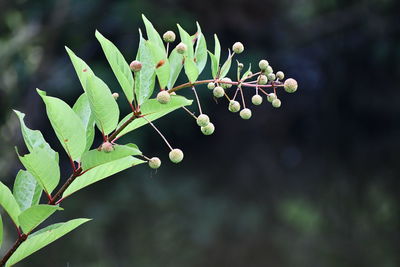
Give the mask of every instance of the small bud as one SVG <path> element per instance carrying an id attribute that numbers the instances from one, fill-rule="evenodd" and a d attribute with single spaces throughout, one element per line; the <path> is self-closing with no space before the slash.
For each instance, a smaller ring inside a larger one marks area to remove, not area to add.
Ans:
<path id="1" fill-rule="evenodd" d="M 163 36 L 163 40 L 168 43 L 173 42 L 175 41 L 176 37 L 175 33 L 172 31 L 168 31 L 164 33 Z"/>
<path id="2" fill-rule="evenodd" d="M 171 161 L 171 162 L 176 163 L 178 163 L 182 161 L 184 156 L 183 152 L 181 151 L 183 150 L 178 149 L 174 149 L 169 152 L 169 157 Z"/>
<path id="3" fill-rule="evenodd" d="M 233 81 L 230 78 L 226 77 L 221 79 L 221 83 L 220 86 L 225 89 L 228 89 L 232 87 L 232 84 L 229 84 Z M 229 83 L 226 83 L 227 82 Z"/>
<path id="4" fill-rule="evenodd" d="M 291 93 L 295 92 L 297 90 L 298 86 L 298 85 L 297 81 L 291 78 L 290 78 L 286 80 L 285 80 L 284 84 L 284 88 L 286 92 Z"/>
<path id="5" fill-rule="evenodd" d="M 241 107 L 239 102 L 234 100 L 231 100 L 228 107 L 229 111 L 236 113 L 237 112 L 240 110 L 240 106 Z"/>
<path id="6" fill-rule="evenodd" d="M 216 98 L 220 98 L 224 96 L 225 92 L 223 88 L 219 86 L 215 87 L 213 90 L 213 94 Z"/>
<path id="7" fill-rule="evenodd" d="M 214 133 L 215 129 L 215 127 L 213 123 L 209 123 L 207 126 L 201 127 L 201 130 L 204 135 L 210 135 Z"/>
<path id="8" fill-rule="evenodd" d="M 170 95 L 167 91 L 163 90 L 164 91 L 160 91 L 157 95 L 157 101 L 162 104 L 167 104 L 170 100 Z"/>
<path id="9" fill-rule="evenodd" d="M 268 61 L 263 59 L 264 60 L 260 60 L 259 63 L 259 68 L 262 70 L 266 70 L 269 65 L 269 62 Z"/>
<path id="10" fill-rule="evenodd" d="M 265 70 L 265 72 L 267 75 L 271 73 L 273 73 L 273 68 L 270 66 L 268 66 Z"/>
<path id="11" fill-rule="evenodd" d="M 276 77 L 274 73 L 269 73 L 267 76 L 268 80 L 273 81 L 277 78 Z"/>
<path id="12" fill-rule="evenodd" d="M 238 63 L 238 67 L 239 69 L 243 69 L 244 68 L 244 64 L 242 63 Z"/>
<path id="13" fill-rule="evenodd" d="M 198 125 L 198 126 L 203 127 L 207 126 L 210 122 L 210 121 L 209 117 L 205 114 L 200 114 L 202 115 L 199 115 L 196 121 Z"/>
<path id="14" fill-rule="evenodd" d="M 272 106 L 276 108 L 279 108 L 281 105 L 281 101 L 278 99 L 274 99 L 272 102 Z"/>
<path id="15" fill-rule="evenodd" d="M 253 75 L 254 74 L 250 71 L 247 76 L 249 77 Z"/>
<path id="16" fill-rule="evenodd" d="M 267 76 L 262 74 L 259 76 L 258 83 L 258 84 L 263 85 L 267 84 L 268 80 Z"/>
<path id="17" fill-rule="evenodd" d="M 209 90 L 213 90 L 215 87 L 215 83 L 211 82 L 210 83 L 209 82 L 207 86 Z"/>
<path id="18" fill-rule="evenodd" d="M 263 101 L 263 100 L 262 96 L 261 96 L 257 94 L 258 95 L 254 95 L 251 100 L 254 105 L 261 105 Z"/>
<path id="19" fill-rule="evenodd" d="M 241 42 L 237 42 L 233 44 L 232 50 L 237 54 L 239 54 L 243 52 L 244 50 L 244 46 Z"/>
<path id="20" fill-rule="evenodd" d="M 178 53 L 180 54 L 184 54 L 187 50 L 187 48 L 186 44 L 185 44 L 181 42 L 181 43 L 178 44 L 176 48 Z"/>
<path id="21" fill-rule="evenodd" d="M 278 71 L 276 74 L 276 78 L 280 80 L 283 80 L 284 78 L 284 73 L 282 71 Z"/>
<path id="22" fill-rule="evenodd" d="M 161 165 L 161 160 L 157 157 L 153 157 L 149 160 L 148 164 L 150 168 L 154 169 L 158 169 Z"/>
<path id="23" fill-rule="evenodd" d="M 131 70 L 135 72 L 139 72 L 142 68 L 142 63 L 140 62 L 141 61 L 135 60 L 131 62 L 130 65 Z"/>
<path id="24" fill-rule="evenodd" d="M 116 101 L 119 97 L 119 94 L 115 92 L 115 93 L 112 94 L 113 97 Z"/>
<path id="25" fill-rule="evenodd" d="M 171 92 L 170 95 L 175 95 L 173 96 L 177 95 L 176 92 Z"/>
<path id="26" fill-rule="evenodd" d="M 270 93 L 272 94 L 268 94 L 267 98 L 268 102 L 272 103 L 273 101 L 273 100 L 277 99 L 277 97 L 275 93 Z"/>
<path id="27" fill-rule="evenodd" d="M 108 142 L 104 142 L 101 146 L 101 150 L 107 153 L 108 153 L 114 150 L 114 148 L 112 144 L 111 143 L 107 141 Z"/>
<path id="28" fill-rule="evenodd" d="M 251 110 L 247 108 L 243 109 L 240 112 L 240 117 L 243 119 L 247 120 L 251 118 L 252 114 Z"/>

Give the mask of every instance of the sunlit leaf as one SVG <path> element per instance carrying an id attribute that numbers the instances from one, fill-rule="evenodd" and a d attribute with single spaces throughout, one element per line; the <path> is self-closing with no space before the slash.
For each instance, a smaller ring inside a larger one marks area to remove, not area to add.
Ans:
<path id="1" fill-rule="evenodd" d="M 73 108 L 74 112 L 79 116 L 85 128 L 86 132 L 86 146 L 85 151 L 89 150 L 92 144 L 93 144 L 95 132 L 94 127 L 95 123 L 94 121 L 94 117 L 90 108 L 90 104 L 87 96 L 84 92 L 77 100 L 74 105 Z"/>
<path id="2" fill-rule="evenodd" d="M 187 46 L 187 50 L 185 54 L 189 59 L 193 60 L 194 58 L 194 53 L 193 42 L 191 36 L 178 24 L 177 24 L 180 35 L 181 41 Z"/>
<path id="3" fill-rule="evenodd" d="M 142 18 L 144 22 L 146 30 L 147 38 L 153 43 L 159 47 L 164 49 L 164 54 L 165 52 L 164 44 L 159 34 L 154 27 L 150 21 L 142 14 Z"/>
<path id="4" fill-rule="evenodd" d="M 170 74 L 170 68 L 166 53 L 164 47 L 160 47 L 155 44 L 152 41 L 148 40 L 150 41 L 146 41 L 146 45 L 149 49 L 151 51 L 154 67 L 155 65 L 155 70 L 160 86 L 163 90 L 166 86 L 168 82 Z"/>
<path id="5" fill-rule="evenodd" d="M 209 51 L 208 51 L 211 61 L 211 68 L 212 76 L 215 80 L 216 76 L 217 78 L 218 70 L 219 67 L 217 59 L 214 54 L 213 54 Z"/>
<path id="6" fill-rule="evenodd" d="M 170 67 L 170 77 L 168 83 L 168 89 L 174 88 L 173 87 L 183 67 L 183 55 L 178 53 L 176 49 L 176 48 L 172 50 L 169 57 Z"/>
<path id="7" fill-rule="evenodd" d="M 200 26 L 198 22 L 196 22 L 197 28 L 197 38 L 195 52 L 194 57 L 198 70 L 199 75 L 203 70 L 207 62 L 207 50 L 206 41 L 204 36 L 201 30 Z"/>
<path id="8" fill-rule="evenodd" d="M 226 76 L 230 69 L 232 60 L 231 53 L 229 49 L 228 53 L 229 52 L 227 60 L 225 61 L 221 68 L 221 72 L 220 73 L 219 78 L 224 78 Z"/>
<path id="9" fill-rule="evenodd" d="M 41 187 L 33 176 L 28 171 L 20 170 L 17 175 L 14 183 L 13 190 L 13 194 L 22 212 L 23 211 L 30 207 L 39 203 L 42 192 L 42 188 Z"/>
<path id="10" fill-rule="evenodd" d="M 21 213 L 18 218 L 22 229 L 24 233 L 28 234 L 29 233 L 33 230 L 56 211 L 58 210 L 62 210 L 63 209 L 58 206 L 52 205 L 47 205 L 41 204 L 43 205 L 35 205 L 29 208 L 22 212 Z"/>
<path id="11" fill-rule="evenodd" d="M 184 63 L 185 73 L 191 83 L 195 82 L 197 79 L 199 75 L 199 73 L 198 69 L 196 65 L 191 59 L 187 58 L 186 57 Z"/>
<path id="12" fill-rule="evenodd" d="M 75 70 L 83 89 L 86 91 L 86 81 L 87 77 L 94 75 L 94 74 L 90 67 L 80 58 L 71 50 L 67 47 L 65 45 L 65 48 L 73 64 Z"/>
<path id="13" fill-rule="evenodd" d="M 21 211 L 17 202 L 11 192 L 9 188 L 1 182 L 0 183 L 0 204 L 10 217 L 16 226 L 20 226 L 19 222 L 18 217 L 21 212 Z"/>
<path id="14" fill-rule="evenodd" d="M 214 55 L 217 61 L 217 66 L 219 66 L 221 51 L 221 46 L 218 38 L 216 34 L 214 34 L 214 40 L 215 46 L 214 51 Z"/>

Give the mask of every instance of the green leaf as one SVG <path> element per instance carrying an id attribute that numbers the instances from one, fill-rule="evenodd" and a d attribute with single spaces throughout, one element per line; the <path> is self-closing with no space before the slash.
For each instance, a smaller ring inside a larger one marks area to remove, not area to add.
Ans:
<path id="1" fill-rule="evenodd" d="M 183 55 L 178 53 L 176 49 L 176 48 L 172 50 L 169 57 L 170 67 L 170 77 L 168 83 L 168 89 L 174 88 L 173 87 L 183 67 Z"/>
<path id="2" fill-rule="evenodd" d="M 242 75 L 241 80 L 242 80 L 248 76 L 251 71 L 251 65 L 250 63 L 248 70 Z"/>
<path id="3" fill-rule="evenodd" d="M 221 46 L 218 38 L 216 34 L 214 34 L 214 44 L 215 42 L 214 54 L 216 58 L 217 62 L 217 66 L 219 66 L 221 50 Z"/>
<path id="4" fill-rule="evenodd" d="M 149 40 L 156 45 L 161 48 L 163 48 L 165 54 L 165 51 L 164 44 L 159 34 L 155 29 L 151 22 L 142 14 L 142 18 L 144 22 L 146 30 L 146 32 L 148 40 Z"/>
<path id="5" fill-rule="evenodd" d="M 0 183 L 0 204 L 4 209 L 17 227 L 20 225 L 19 222 L 18 217 L 21 212 L 21 211 L 17 202 L 11 192 L 9 188 L 1 182 Z"/>
<path id="6" fill-rule="evenodd" d="M 230 50 L 228 50 L 229 54 L 228 53 L 228 57 L 224 64 L 223 64 L 221 68 L 221 72 L 219 76 L 220 79 L 224 78 L 226 76 L 230 69 L 232 60 L 231 54 Z"/>
<path id="7" fill-rule="evenodd" d="M 139 46 L 137 54 L 136 59 L 142 62 L 142 67 L 141 71 L 137 72 L 135 75 L 135 92 L 137 101 L 140 106 L 143 103 L 149 98 L 151 97 L 155 84 L 155 66 L 153 63 L 153 58 L 150 49 L 146 44 L 146 40 L 142 36 L 141 32 L 139 29 L 140 39 Z"/>
<path id="8" fill-rule="evenodd" d="M 192 60 L 194 59 L 194 55 L 193 42 L 191 36 L 178 24 L 177 24 L 181 39 L 182 42 L 187 45 L 187 50 L 185 54 L 188 58 Z"/>
<path id="9" fill-rule="evenodd" d="M 195 52 L 194 57 L 198 70 L 199 75 L 203 70 L 207 62 L 207 50 L 206 41 L 204 36 L 201 30 L 200 26 L 198 22 L 196 22 L 197 28 L 197 33 L 198 37 L 197 38 Z"/>
<path id="10" fill-rule="evenodd" d="M 86 91 L 86 81 L 87 77 L 94 75 L 93 71 L 91 69 L 82 59 L 75 55 L 75 53 L 67 47 L 65 45 L 65 48 L 67 52 L 70 57 L 72 63 L 79 79 L 83 89 Z"/>
<path id="11" fill-rule="evenodd" d="M 214 54 L 213 54 L 209 51 L 208 51 L 211 61 L 211 69 L 212 75 L 214 79 L 217 77 L 218 73 L 218 69 L 219 67 L 217 59 Z"/>
<path id="12" fill-rule="evenodd" d="M 193 100 L 189 100 L 182 96 L 171 96 L 171 100 L 166 104 L 161 104 L 155 99 L 150 99 L 144 103 L 141 107 L 142 114 L 146 116 L 146 120 L 143 118 L 138 118 L 133 121 L 123 130 L 118 134 L 118 137 L 123 135 L 140 127 L 149 123 L 146 121 L 153 121 L 159 118 L 164 116 L 173 111 L 184 106 L 191 105 Z M 129 114 L 118 124 L 121 125 L 130 118 L 132 117 L 132 114 Z"/>
<path id="13" fill-rule="evenodd" d="M 60 99 L 54 97 L 46 96 L 46 92 L 37 89 L 38 94 L 40 95 L 44 102 L 46 106 L 47 115 L 55 132 L 57 137 L 69 156 L 74 160 L 78 160 L 84 151 L 86 146 L 85 133 L 85 129 L 82 122 L 75 112 L 71 108 L 70 106 Z"/>
<path id="14" fill-rule="evenodd" d="M 94 140 L 95 133 L 94 126 L 95 125 L 94 118 L 93 114 L 90 108 L 90 104 L 87 96 L 84 92 L 77 100 L 73 107 L 74 112 L 79 116 L 85 128 L 86 132 L 86 144 L 85 151 L 88 151 L 92 145 Z"/>
<path id="15" fill-rule="evenodd" d="M 28 234 L 45 220 L 52 215 L 55 211 L 60 210 L 64 210 L 58 206 L 52 205 L 47 205 L 41 204 L 43 205 L 35 205 L 27 209 L 20 214 L 18 218 L 22 229 L 25 234 Z"/>
<path id="16" fill-rule="evenodd" d="M 13 190 L 13 194 L 22 212 L 23 211 L 30 207 L 39 203 L 42 192 L 42 188 L 41 187 L 33 176 L 28 171 L 20 170 L 17 175 L 14 184 Z"/>
<path id="17" fill-rule="evenodd" d="M 0 249 L 1 249 L 3 238 L 3 226 L 1 214 L 0 215 Z"/>
<path id="18" fill-rule="evenodd" d="M 51 194 L 51 193 L 59 183 L 60 176 L 60 172 L 58 164 L 54 159 L 50 157 L 46 150 L 38 148 L 36 148 L 29 154 L 22 156 L 18 155 L 21 162 L 24 166 L 34 177 L 46 193 Z"/>
<path id="19" fill-rule="evenodd" d="M 117 79 L 127 98 L 130 103 L 133 101 L 133 89 L 134 81 L 131 69 L 122 54 L 114 44 L 103 36 L 97 29 L 95 35 L 100 43 L 108 61 Z"/>
<path id="20" fill-rule="evenodd" d="M 195 82 L 197 79 L 199 75 L 199 71 L 196 65 L 191 59 L 187 58 L 186 57 L 184 63 L 185 73 L 191 83 Z"/>
<path id="21" fill-rule="evenodd" d="M 123 158 L 103 164 L 89 170 L 82 175 L 75 179 L 63 194 L 64 198 L 81 189 L 110 176 L 131 167 L 146 162 L 136 158 L 129 156 L 124 158 Z"/>
<path id="22" fill-rule="evenodd" d="M 164 47 L 160 47 L 155 44 L 151 41 L 150 40 L 145 42 L 151 52 L 154 65 L 155 65 L 155 70 L 160 86 L 163 90 L 166 86 L 168 82 L 170 74 L 170 68 L 166 53 Z"/>
<path id="23" fill-rule="evenodd" d="M 110 152 L 107 152 L 96 149 L 91 150 L 85 153 L 82 157 L 82 169 L 87 170 L 109 162 L 123 158 L 128 156 L 141 155 L 142 153 L 135 144 L 129 144 L 127 145 L 114 145 L 114 150 Z"/>
<path id="24" fill-rule="evenodd" d="M 30 152 L 35 148 L 42 148 L 48 151 L 48 152 L 52 157 L 58 161 L 58 153 L 55 152 L 49 145 L 45 140 L 42 134 L 39 130 L 32 130 L 28 128 L 25 124 L 24 120 L 25 114 L 16 110 L 14 110 L 14 111 L 18 117 L 20 122 L 22 135 L 24 140 L 27 147 Z"/>
<path id="25" fill-rule="evenodd" d="M 63 223 L 57 224 L 57 227 L 51 228 L 38 234 L 33 234 L 28 237 L 26 241 L 22 243 L 19 247 L 6 263 L 6 267 L 12 266 L 13 265 L 37 251 L 58 239 L 76 228 L 86 222 L 90 220 L 81 218 L 80 219 L 76 219 Z"/>
<path id="26" fill-rule="evenodd" d="M 87 77 L 86 84 L 86 92 L 95 121 L 97 126 L 104 135 L 106 135 L 113 131 L 116 127 L 118 123 L 119 117 L 119 109 L 117 104 L 109 88 L 101 79 L 94 75 Z"/>

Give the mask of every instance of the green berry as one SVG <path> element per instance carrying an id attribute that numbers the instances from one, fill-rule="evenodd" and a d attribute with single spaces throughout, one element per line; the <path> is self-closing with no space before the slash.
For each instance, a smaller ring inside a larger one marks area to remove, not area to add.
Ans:
<path id="1" fill-rule="evenodd" d="M 280 80 L 283 80 L 284 78 L 284 73 L 282 71 L 278 71 L 276 74 L 276 78 Z"/>
<path id="2" fill-rule="evenodd" d="M 184 156 L 183 152 L 181 151 L 183 150 L 178 149 L 174 149 L 169 152 L 169 157 L 171 161 L 171 162 L 176 163 L 178 163 L 182 161 Z"/>
<path id="3" fill-rule="evenodd" d="M 272 101 L 273 101 L 277 98 L 276 95 L 277 94 L 272 93 L 268 95 L 267 98 L 268 102 L 272 103 Z"/>
<path id="4" fill-rule="evenodd" d="M 220 86 L 225 89 L 228 89 L 232 87 L 232 84 L 229 84 L 233 81 L 230 78 L 226 77 L 224 78 L 222 78 L 221 81 Z M 227 82 L 229 83 L 226 83 Z"/>
<path id="5" fill-rule="evenodd" d="M 258 84 L 263 85 L 267 84 L 268 80 L 267 76 L 262 74 L 259 76 L 258 83 Z"/>
<path id="6" fill-rule="evenodd" d="M 251 110 L 247 108 L 245 108 L 241 110 L 240 113 L 240 117 L 243 119 L 247 120 L 251 118 L 252 114 Z"/>
<path id="7" fill-rule="evenodd" d="M 268 66 L 265 70 L 265 72 L 267 75 L 271 73 L 273 73 L 273 68 L 270 66 Z"/>
<path id="8" fill-rule="evenodd" d="M 107 141 L 108 142 L 104 142 L 101 146 L 101 150 L 107 153 L 108 153 L 114 150 L 114 148 L 112 144 L 111 143 Z"/>
<path id="9" fill-rule="evenodd" d="M 264 60 L 260 60 L 259 63 L 259 68 L 262 70 L 267 70 L 265 69 L 269 66 L 269 62 L 267 60 L 263 59 Z"/>
<path id="10" fill-rule="evenodd" d="M 161 161 L 158 157 L 154 157 L 152 158 L 148 161 L 148 163 L 149 167 L 153 169 L 158 169 L 161 165 Z"/>
<path id="11" fill-rule="evenodd" d="M 278 99 L 274 99 L 272 102 L 272 106 L 276 108 L 279 108 L 281 105 L 281 101 Z"/>
<path id="12" fill-rule="evenodd" d="M 297 81 L 291 78 L 290 78 L 286 80 L 285 80 L 284 84 L 284 88 L 286 92 L 291 93 L 295 92 L 297 90 L 298 86 L 298 85 Z"/>
<path id="13" fill-rule="evenodd" d="M 213 123 L 209 123 L 207 126 L 201 127 L 201 130 L 204 135 L 210 135 L 214 133 L 215 129 L 215 127 Z"/>
<path id="14" fill-rule="evenodd" d="M 187 48 L 186 44 L 185 44 L 181 42 L 181 43 L 178 44 L 176 48 L 178 53 L 180 54 L 184 54 L 187 50 Z"/>
<path id="15" fill-rule="evenodd" d="M 199 115 L 196 121 L 198 125 L 198 126 L 203 127 L 207 126 L 210 122 L 210 121 L 209 117 L 205 114 L 200 114 L 202 115 Z"/>
<path id="16" fill-rule="evenodd" d="M 277 78 L 276 77 L 274 73 L 269 73 L 267 76 L 268 80 L 273 81 Z"/>
<path id="17" fill-rule="evenodd" d="M 209 90 L 213 90 L 215 87 L 215 83 L 211 82 L 210 83 L 209 82 L 207 86 Z"/>
<path id="18" fill-rule="evenodd" d="M 131 70 L 135 72 L 139 72 L 142 68 L 142 63 L 140 62 L 141 61 L 135 60 L 131 62 L 130 65 Z"/>
<path id="19" fill-rule="evenodd" d="M 157 95 L 157 101 L 162 104 L 167 104 L 170 100 L 170 95 L 167 91 L 163 90 L 164 91 L 160 91 Z"/>
<path id="20" fill-rule="evenodd" d="M 213 90 L 213 94 L 216 98 L 220 98 L 224 96 L 225 92 L 223 88 L 219 86 L 215 87 Z"/>
<path id="21" fill-rule="evenodd" d="M 232 50 L 237 54 L 239 54 L 243 52 L 244 50 L 244 46 L 241 42 L 237 42 L 233 44 Z"/>
<path id="22" fill-rule="evenodd" d="M 168 31 L 164 33 L 163 36 L 163 40 L 168 43 L 173 42 L 175 41 L 176 37 L 175 33 L 172 31 Z"/>
<path id="23" fill-rule="evenodd" d="M 115 93 L 112 94 L 113 97 L 116 101 L 119 97 L 119 94 L 115 92 Z"/>
<path id="24" fill-rule="evenodd" d="M 239 102 L 234 100 L 231 100 L 228 107 L 229 111 L 236 113 L 237 112 L 240 110 L 240 106 L 241 107 Z"/>
<path id="25" fill-rule="evenodd" d="M 240 70 L 244 68 L 244 64 L 242 63 L 238 63 L 238 67 Z"/>
<path id="26" fill-rule="evenodd" d="M 258 95 L 254 95 L 251 100 L 254 105 L 262 105 L 260 104 L 264 101 L 263 100 L 262 96 L 261 96 L 257 94 Z"/>

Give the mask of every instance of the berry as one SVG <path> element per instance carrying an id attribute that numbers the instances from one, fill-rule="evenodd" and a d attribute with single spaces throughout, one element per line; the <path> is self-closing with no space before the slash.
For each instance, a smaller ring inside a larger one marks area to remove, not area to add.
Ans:
<path id="1" fill-rule="evenodd" d="M 131 62 L 130 65 L 131 70 L 135 72 L 139 72 L 142 68 L 142 63 L 140 62 L 141 61 L 135 60 Z"/>
<path id="2" fill-rule="evenodd" d="M 252 114 L 251 110 L 247 108 L 245 108 L 241 110 L 240 113 L 240 117 L 243 119 L 247 120 L 251 118 Z"/>
<path id="3" fill-rule="evenodd" d="M 254 95 L 251 100 L 254 105 L 262 105 L 260 104 L 264 101 L 263 100 L 262 96 L 261 96 L 257 94 L 258 95 Z"/>
<path id="4" fill-rule="evenodd" d="M 283 80 L 284 78 L 284 73 L 282 71 L 278 71 L 276 74 L 276 78 L 280 80 Z"/>
<path id="5" fill-rule="evenodd" d="M 170 95 L 167 91 L 163 90 L 164 91 L 160 91 L 157 95 L 157 101 L 162 104 L 167 104 L 170 100 Z"/>
<path id="6" fill-rule="evenodd" d="M 199 115 L 196 121 L 198 125 L 198 126 L 203 127 L 207 126 L 210 122 L 210 121 L 209 117 L 205 114 L 200 114 L 202 115 Z"/>
<path id="7" fill-rule="evenodd" d="M 219 86 L 215 87 L 213 90 L 213 94 L 216 98 L 220 98 L 224 96 L 225 92 L 223 88 Z"/>
<path id="8" fill-rule="evenodd" d="M 239 101 L 231 100 L 228 107 L 229 111 L 234 112 L 234 113 L 239 111 L 241 106 L 240 107 L 240 103 L 238 102 Z"/>
<path id="9" fill-rule="evenodd" d="M 113 97 L 116 101 L 119 97 L 119 94 L 115 92 L 115 93 L 112 94 Z"/>
<path id="10" fill-rule="evenodd" d="M 268 80 L 273 81 L 277 78 L 276 77 L 274 73 L 269 73 L 267 76 Z"/>
<path id="11" fill-rule="evenodd" d="M 274 99 L 272 102 L 272 106 L 276 108 L 279 108 L 281 105 L 281 101 L 278 99 Z"/>
<path id="12" fill-rule="evenodd" d="M 178 163 L 182 161 L 184 156 L 183 152 L 181 151 L 183 150 L 178 149 L 174 149 L 169 152 L 169 156 L 170 160 L 174 163 Z"/>
<path id="13" fill-rule="evenodd" d="M 209 135 L 213 134 L 214 130 L 215 132 L 215 127 L 213 123 L 209 123 L 207 126 L 201 127 L 201 130 L 204 135 Z"/>
<path id="14" fill-rule="evenodd" d="M 175 41 L 176 37 L 175 33 L 172 31 L 168 31 L 164 33 L 163 36 L 163 40 L 168 43 L 173 42 Z"/>
<path id="15" fill-rule="evenodd" d="M 238 63 L 238 67 L 239 69 L 243 69 L 244 68 L 244 64 L 242 63 Z"/>
<path id="16" fill-rule="evenodd" d="M 178 53 L 180 54 L 184 54 L 187 50 L 187 48 L 186 44 L 185 44 L 181 42 L 181 43 L 178 44 L 176 48 Z"/>
<path id="17" fill-rule="evenodd" d="M 243 52 L 244 50 L 244 46 L 241 42 L 237 42 L 233 44 L 232 50 L 237 54 L 239 54 Z"/>
<path id="18" fill-rule="evenodd" d="M 230 78 L 226 77 L 221 79 L 221 83 L 220 86 L 225 89 L 231 88 L 232 86 L 232 84 L 229 84 L 233 81 Z M 230 82 L 229 83 L 224 83 L 226 82 Z"/>
<path id="19" fill-rule="evenodd" d="M 263 75 L 260 75 L 258 80 L 258 84 L 263 85 L 267 84 L 268 80 L 267 76 L 266 76 L 262 74 Z"/>
<path id="20" fill-rule="evenodd" d="M 215 87 L 215 83 L 211 82 L 210 83 L 209 82 L 207 86 L 209 90 L 213 90 Z"/>
<path id="21" fill-rule="evenodd" d="M 149 160 L 148 164 L 150 168 L 154 169 L 158 169 L 161 165 L 161 160 L 157 157 L 153 157 Z"/>
<path id="22" fill-rule="evenodd" d="M 104 142 L 101 146 L 101 150 L 107 153 L 108 153 L 114 150 L 114 148 L 112 144 L 111 143 L 107 141 L 108 142 Z"/>
<path id="23" fill-rule="evenodd" d="M 275 93 L 270 93 L 272 94 L 268 94 L 267 98 L 268 102 L 272 103 L 273 101 L 273 100 L 277 99 L 277 97 Z"/>
<path id="24" fill-rule="evenodd" d="M 262 70 L 266 70 L 269 65 L 269 62 L 268 61 L 263 59 L 264 60 L 260 60 L 259 63 L 259 68 Z"/>
<path id="25" fill-rule="evenodd" d="M 271 66 L 268 66 L 265 70 L 265 72 L 267 75 L 274 72 L 273 71 L 273 70 Z"/>
<path id="26" fill-rule="evenodd" d="M 285 80 L 284 84 L 284 88 L 286 92 L 291 93 L 295 92 L 297 90 L 298 86 L 297 81 L 291 78 L 290 78 L 286 80 Z"/>

